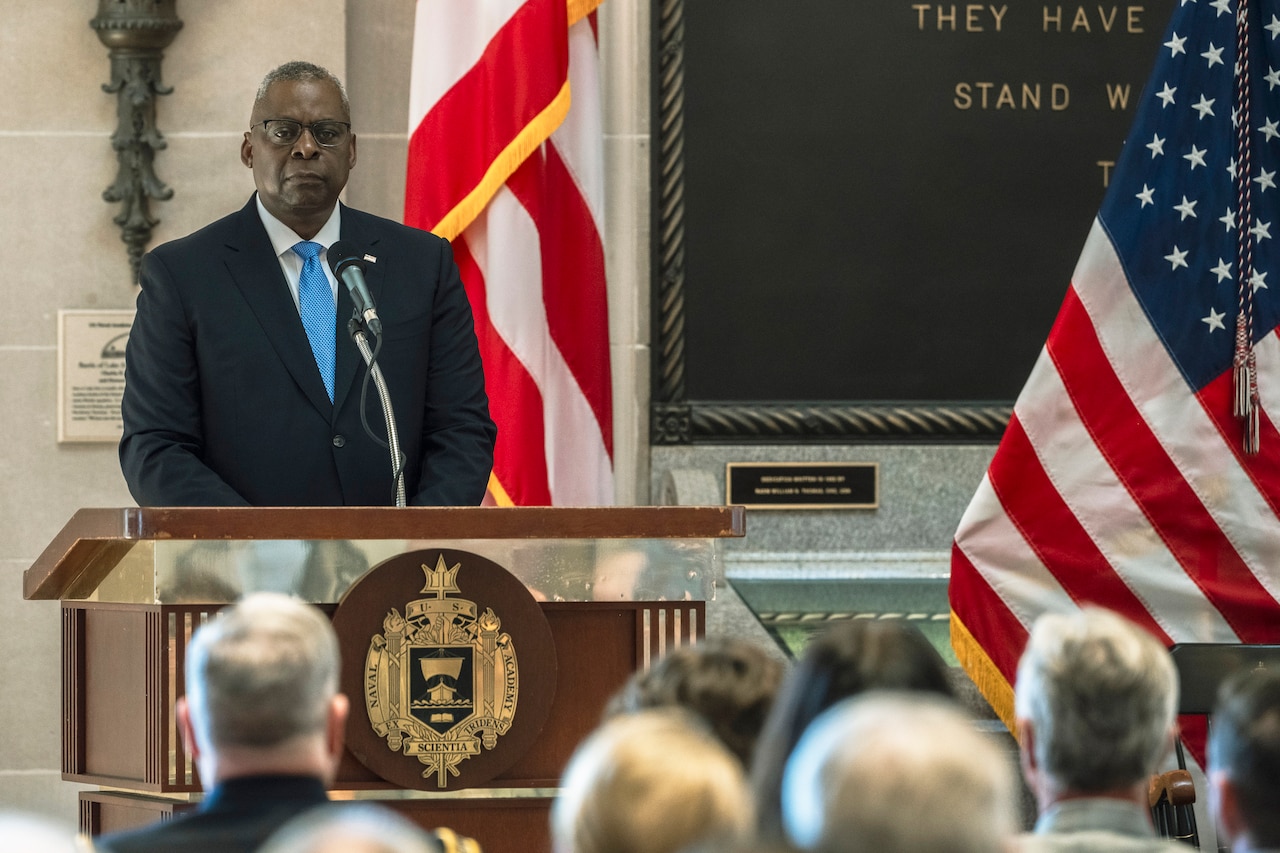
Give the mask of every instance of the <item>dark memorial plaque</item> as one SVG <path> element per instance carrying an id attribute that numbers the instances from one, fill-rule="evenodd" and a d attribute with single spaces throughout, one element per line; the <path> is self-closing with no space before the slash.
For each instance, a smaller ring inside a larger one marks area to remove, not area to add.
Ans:
<path id="1" fill-rule="evenodd" d="M 1160 46 L 1175 0 L 1126 4 L 849 2 L 845 0 L 684 1 L 682 6 L 682 38 L 676 46 L 662 20 L 655 29 L 655 68 L 677 46 L 682 49 L 681 77 L 667 74 L 656 84 L 655 281 L 658 404 L 791 401 L 1012 402 L 1029 374 L 1063 297 Z M 679 253 L 661 244 L 676 227 L 684 229 Z M 684 193 L 673 200 L 672 182 L 682 183 Z"/>
<path id="2" fill-rule="evenodd" d="M 727 463 L 726 468 L 726 492 L 728 505 L 743 505 L 757 509 L 873 509 L 878 507 L 878 465 L 874 463 Z"/>

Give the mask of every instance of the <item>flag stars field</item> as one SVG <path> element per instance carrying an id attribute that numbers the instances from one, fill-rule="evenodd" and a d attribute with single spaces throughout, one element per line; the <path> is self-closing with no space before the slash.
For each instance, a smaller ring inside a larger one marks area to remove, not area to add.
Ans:
<path id="1" fill-rule="evenodd" d="M 1164 153 L 1163 147 L 1165 140 L 1157 134 L 1155 134 L 1151 143 L 1149 143 L 1145 146 L 1152 151 L 1152 159 L 1159 155 L 1163 155 Z"/>
<path id="2" fill-rule="evenodd" d="M 1208 325 L 1210 334 L 1216 330 L 1225 330 L 1224 319 L 1226 314 L 1222 312 L 1218 312 L 1211 308 L 1208 316 L 1201 320 Z"/>
<path id="3" fill-rule="evenodd" d="M 1145 207 L 1150 204 L 1154 204 L 1154 200 L 1153 197 L 1154 189 L 1144 183 L 1142 191 L 1136 194 L 1134 196 L 1142 202 L 1141 207 Z"/>
<path id="4" fill-rule="evenodd" d="M 1157 93 L 1157 97 L 1163 102 L 1163 107 L 1167 107 L 1176 103 L 1175 98 L 1176 88 L 1169 86 L 1166 82 L 1162 91 Z"/>
<path id="5" fill-rule="evenodd" d="M 1171 254 L 1164 256 L 1166 260 L 1171 263 L 1171 270 L 1175 270 L 1180 267 L 1189 268 L 1186 259 L 1188 252 L 1180 249 L 1175 245 Z"/>
<path id="6" fill-rule="evenodd" d="M 1207 149 L 1199 149 L 1193 144 L 1189 153 L 1182 157 L 1191 163 L 1191 170 L 1194 170 L 1196 166 L 1206 167 L 1205 155 L 1208 153 Z"/>
<path id="7" fill-rule="evenodd" d="M 1216 64 L 1225 65 L 1221 57 L 1224 48 L 1215 47 L 1210 41 L 1209 49 L 1205 52 L 1199 55 L 1207 60 L 1208 67 L 1212 68 Z"/>

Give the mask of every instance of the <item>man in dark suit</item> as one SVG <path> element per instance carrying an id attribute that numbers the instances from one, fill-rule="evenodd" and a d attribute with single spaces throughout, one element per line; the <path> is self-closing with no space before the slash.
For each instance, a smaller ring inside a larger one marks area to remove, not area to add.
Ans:
<path id="1" fill-rule="evenodd" d="M 365 253 L 367 282 L 384 326 L 378 363 L 388 385 L 398 428 L 408 503 L 419 505 L 479 504 L 490 472 L 496 429 L 491 419 L 470 308 L 447 240 L 337 203 L 357 156 L 348 100 L 339 80 L 319 66 L 293 61 L 269 73 L 258 92 L 240 158 L 253 171 L 257 192 L 243 209 L 179 240 L 158 247 L 143 258 L 138 308 L 127 350 L 120 463 L 131 492 L 140 505 L 393 505 L 393 465 L 385 446 L 382 408 L 371 386 L 361 414 L 363 364 L 346 331 L 354 301 L 325 264 L 328 248 L 340 238 Z"/>
<path id="2" fill-rule="evenodd" d="M 186 695 L 176 703 L 175 716 L 185 747 L 194 760 L 207 794 L 196 811 L 140 830 L 100 837 L 94 847 L 101 853 L 154 853 L 180 850 L 186 853 L 233 853 L 256 850 L 270 834 L 296 815 L 327 801 L 325 790 L 334 780 L 342 750 L 348 699 L 338 692 L 339 644 L 329 621 L 315 607 L 279 593 L 255 593 L 230 606 L 194 633 L 187 652 Z"/>

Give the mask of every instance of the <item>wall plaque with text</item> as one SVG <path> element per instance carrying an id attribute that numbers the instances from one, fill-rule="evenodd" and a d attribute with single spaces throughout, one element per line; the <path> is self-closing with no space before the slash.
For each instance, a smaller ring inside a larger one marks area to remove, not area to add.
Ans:
<path id="1" fill-rule="evenodd" d="M 121 402 L 124 388 L 124 361 L 125 347 L 135 311 L 131 310 L 85 310 L 63 309 L 58 311 L 58 379 L 57 442 L 118 443 L 122 434 Z"/>
<path id="2" fill-rule="evenodd" d="M 756 509 L 873 509 L 878 507 L 878 463 L 791 462 L 787 463 L 726 463 L 726 504 L 741 505 Z"/>

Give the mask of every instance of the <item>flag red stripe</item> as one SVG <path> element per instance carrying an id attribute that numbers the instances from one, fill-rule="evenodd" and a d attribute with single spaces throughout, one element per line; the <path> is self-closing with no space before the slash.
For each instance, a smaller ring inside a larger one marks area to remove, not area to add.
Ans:
<path id="1" fill-rule="evenodd" d="M 527 372 L 495 329 L 488 314 L 485 278 L 466 244 L 465 235 L 453 243 L 455 257 L 473 309 L 474 321 L 484 367 L 491 412 L 498 429 L 494 458 L 494 472 L 516 506 L 546 506 L 551 504 L 545 453 L 545 433 L 542 418 L 525 417 L 528 412 L 542 412 L 541 394 Z"/>
<path id="2" fill-rule="evenodd" d="M 608 351 L 608 327 L 603 246 L 595 222 L 578 188 L 552 142 L 543 147 L 543 156 L 530 157 L 510 178 L 507 185 L 537 226 L 541 251 L 542 273 L 542 294 L 551 337 L 584 394 L 600 427 L 607 452 L 612 455 L 609 360 L 600 356 Z"/>
<path id="3" fill-rule="evenodd" d="M 958 545 L 953 545 L 949 589 L 950 606 L 1011 686 L 1015 683 L 1017 663 L 1028 637 L 1028 631 L 991 588 L 984 577 L 978 572 Z"/>
<path id="4" fill-rule="evenodd" d="M 1117 574 L 1051 481 L 1016 414 L 1011 420 L 989 469 L 989 479 L 1010 521 L 1018 528 L 1027 544 L 1077 604 L 1096 603 L 1114 610 L 1148 629 L 1166 645 L 1173 643 L 1141 601 Z"/>
<path id="5" fill-rule="evenodd" d="M 528 0 L 491 40 L 480 60 L 426 114 L 410 136 L 404 222 L 413 226 L 430 229 L 459 204 L 481 181 L 494 160 L 558 95 L 568 75 L 567 12 L 565 0 Z"/>
<path id="6" fill-rule="evenodd" d="M 1247 455 L 1243 453 L 1242 442 L 1243 430 L 1242 421 L 1231 414 L 1234 391 L 1234 379 L 1231 371 L 1227 371 L 1201 390 L 1199 395 L 1202 405 L 1221 433 L 1224 443 L 1230 448 L 1275 515 L 1280 516 L 1280 454 L 1266 453 Z M 1280 434 L 1266 412 L 1261 410 L 1259 424 L 1260 446 L 1264 448 L 1274 448 L 1280 441 Z"/>
<path id="7" fill-rule="evenodd" d="M 1246 565 L 1186 481 L 1123 387 L 1098 339 L 1092 323 L 1075 291 L 1070 289 L 1046 345 L 1078 414 L 1098 447 L 1180 565 L 1244 642 L 1267 642 L 1279 632 L 1266 624 L 1280 619 L 1280 610 Z"/>

